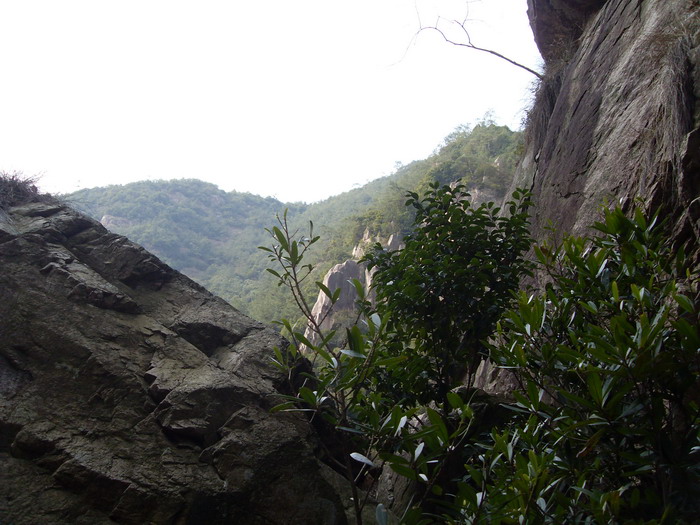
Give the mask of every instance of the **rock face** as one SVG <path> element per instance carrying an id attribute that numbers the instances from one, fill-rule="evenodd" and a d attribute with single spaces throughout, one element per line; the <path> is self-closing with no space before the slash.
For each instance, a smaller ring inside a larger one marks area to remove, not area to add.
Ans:
<path id="1" fill-rule="evenodd" d="M 153 524 L 345 524 L 344 504 L 336 489 L 338 477 L 314 457 L 315 440 L 306 421 L 288 414 L 269 414 L 283 379 L 269 361 L 270 348 L 283 343 L 275 333 L 254 322 L 125 238 L 108 232 L 100 224 L 60 204 L 36 202 L 6 209 L 0 215 L 0 486 L 0 523 Z"/>
<path id="2" fill-rule="evenodd" d="M 590 234 L 589 225 L 600 218 L 600 205 L 621 203 L 627 209 L 640 197 L 648 208 L 660 210 L 660 216 L 670 221 L 672 239 L 678 244 L 687 243 L 687 251 L 700 263 L 700 71 L 700 3 L 696 0 L 528 0 L 530 22 L 540 50 L 546 61 L 546 75 L 540 86 L 530 115 L 526 141 L 526 153 L 512 186 L 532 188 L 534 203 L 533 236 L 540 240 L 550 235 L 548 225 L 553 224 L 559 233 Z M 513 388 L 511 378 L 484 361 L 478 372 L 477 386 L 491 392 L 504 392 Z"/>
<path id="3" fill-rule="evenodd" d="M 567 49 L 580 37 L 589 18 L 594 13 L 604 4 L 606 0 L 528 0 L 528 12 L 535 39 L 541 54 L 545 60 L 550 61 L 562 58 Z"/>
<path id="4" fill-rule="evenodd" d="M 700 5 L 697 0 L 528 0 L 529 13 L 536 40 L 546 61 L 545 77 L 530 115 L 526 158 L 513 186 L 531 186 L 536 206 L 533 224 L 535 237 L 542 238 L 550 221 L 561 231 L 580 233 L 599 216 L 599 206 L 607 201 L 629 207 L 637 196 L 644 198 L 650 207 L 660 208 L 673 225 L 675 240 L 697 247 L 700 230 L 700 77 Z"/>
<path id="5" fill-rule="evenodd" d="M 321 329 L 326 332 L 334 329 L 339 331 L 341 340 L 344 333 L 342 329 L 350 327 L 355 322 L 357 314 L 356 302 L 358 297 L 357 292 L 352 281 L 356 280 L 362 285 L 365 296 L 369 300 L 373 300 L 373 294 L 371 288 L 373 272 L 369 270 L 364 262 L 358 262 L 372 246 L 378 243 L 382 245 L 384 249 L 394 251 L 403 248 L 403 236 L 399 234 L 393 234 L 384 239 L 371 235 L 367 229 L 362 238 L 352 251 L 353 258 L 333 266 L 324 277 L 323 284 L 333 293 L 340 289 L 340 296 L 334 305 L 326 294 L 320 291 L 311 313 Z M 305 329 L 305 337 L 315 343 L 321 340 L 310 325 Z"/>

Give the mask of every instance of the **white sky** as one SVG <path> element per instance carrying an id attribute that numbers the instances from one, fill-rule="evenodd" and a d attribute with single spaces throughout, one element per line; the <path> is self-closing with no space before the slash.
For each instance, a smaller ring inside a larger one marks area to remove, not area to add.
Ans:
<path id="1" fill-rule="evenodd" d="M 493 48 L 535 69 L 541 63 L 526 19 L 526 0 L 99 0 L 0 0 L 0 170 L 41 176 L 40 185 L 46 191 L 61 192 L 146 179 L 201 178 L 228 190 L 247 191 L 288 201 L 317 201 L 394 171 L 395 163 L 425 158 L 460 124 L 473 123 L 491 109 L 497 122 L 518 128 L 529 101 L 532 75 L 488 55 L 445 43 L 436 32 L 423 32 L 414 38 L 420 23 L 432 24 L 439 14 L 447 19 L 469 17 L 468 26 L 475 44 Z"/>

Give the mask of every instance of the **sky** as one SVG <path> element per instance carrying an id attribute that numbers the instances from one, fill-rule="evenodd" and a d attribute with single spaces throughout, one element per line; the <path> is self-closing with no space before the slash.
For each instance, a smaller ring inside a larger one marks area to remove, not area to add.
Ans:
<path id="1" fill-rule="evenodd" d="M 392 173 L 398 164 L 428 157 L 457 126 L 475 124 L 489 112 L 497 123 L 518 129 L 530 103 L 533 75 L 489 55 L 446 43 L 436 31 L 418 29 L 438 22 L 455 39 L 465 40 L 460 27 L 449 20 L 464 20 L 474 44 L 495 50 L 537 70 L 542 65 L 526 17 L 525 0 L 61 0 L 0 0 L 0 170 L 39 177 L 39 188 L 53 193 L 151 179 L 199 178 L 225 189 L 276 197 L 284 202 L 320 200 Z"/>

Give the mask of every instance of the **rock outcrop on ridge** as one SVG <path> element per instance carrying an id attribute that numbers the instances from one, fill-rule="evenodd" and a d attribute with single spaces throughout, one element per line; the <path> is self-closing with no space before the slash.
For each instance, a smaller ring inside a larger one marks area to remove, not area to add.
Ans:
<path id="1" fill-rule="evenodd" d="M 289 414 L 269 414 L 284 379 L 269 361 L 271 348 L 283 344 L 278 335 L 245 316 L 125 238 L 109 232 L 96 221 L 50 200 L 5 207 L 0 216 L 0 524 L 149 524 L 345 524 L 344 503 L 335 487 L 342 485 L 336 474 L 315 458 L 315 439 L 306 420 Z"/>

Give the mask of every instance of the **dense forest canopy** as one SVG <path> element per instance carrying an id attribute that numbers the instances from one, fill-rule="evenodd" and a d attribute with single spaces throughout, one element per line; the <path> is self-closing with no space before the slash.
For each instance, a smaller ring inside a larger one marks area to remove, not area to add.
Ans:
<path id="1" fill-rule="evenodd" d="M 521 147 L 521 135 L 486 118 L 473 126 L 461 126 L 448 136 L 429 158 L 398 167 L 392 175 L 372 181 L 361 187 L 313 204 L 289 203 L 240 192 L 225 192 L 212 184 L 193 179 L 142 182 L 81 190 L 65 197 L 71 204 L 103 222 L 108 228 L 137 242 L 249 315 L 267 323 L 290 314 L 295 310 L 266 270 L 267 260 L 257 247 L 268 243 L 265 228 L 273 223 L 276 215 L 287 209 L 291 223 L 300 229 L 312 221 L 323 239 L 310 256 L 318 271 L 318 281 L 332 265 L 350 257 L 353 247 L 367 230 L 371 235 L 387 237 L 393 233 L 407 233 L 414 219 L 404 204 L 407 191 L 423 192 L 433 180 L 441 183 L 462 182 L 478 200 L 501 200 L 511 180 Z"/>

